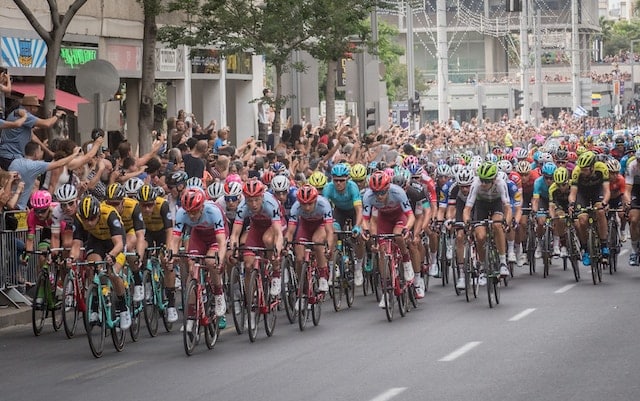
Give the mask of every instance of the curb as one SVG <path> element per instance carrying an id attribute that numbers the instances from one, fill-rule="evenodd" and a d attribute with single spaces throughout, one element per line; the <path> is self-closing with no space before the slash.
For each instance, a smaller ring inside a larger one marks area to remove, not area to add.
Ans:
<path id="1" fill-rule="evenodd" d="M 15 309 L 15 308 L 0 310 L 0 330 L 5 328 L 14 326 L 19 325 L 29 324 L 31 321 L 31 308 L 24 306 L 19 309 Z"/>

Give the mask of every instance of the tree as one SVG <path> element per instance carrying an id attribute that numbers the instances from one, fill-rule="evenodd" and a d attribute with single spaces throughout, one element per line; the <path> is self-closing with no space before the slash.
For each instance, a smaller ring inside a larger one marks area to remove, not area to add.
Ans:
<path id="1" fill-rule="evenodd" d="M 267 0 L 263 1 L 241 0 L 230 2 L 222 0 L 181 0 L 171 2 L 168 6 L 168 10 L 182 12 L 186 19 L 175 25 L 163 27 L 159 30 L 159 39 L 175 46 L 182 44 L 190 46 L 216 46 L 225 55 L 246 51 L 264 55 L 266 62 L 274 66 L 276 78 L 275 98 L 272 103 L 275 109 L 275 117 L 273 125 L 274 132 L 280 132 L 280 111 L 286 102 L 286 98 L 282 93 L 282 76 L 292 67 L 289 61 L 293 52 L 304 48 L 303 44 L 310 39 L 307 21 L 311 18 L 311 8 L 308 1 L 290 0 Z"/>
<path id="2" fill-rule="evenodd" d="M 139 137 L 140 154 L 147 153 L 151 148 L 152 137 L 149 134 L 153 128 L 154 120 L 154 97 L 155 75 L 156 64 L 155 63 L 155 45 L 157 40 L 158 30 L 156 23 L 156 18 L 162 11 L 161 0 L 138 0 L 143 8 L 144 14 L 144 28 L 142 52 L 142 69 L 141 92 L 138 121 Z"/>
<path id="3" fill-rule="evenodd" d="M 31 9 L 21 0 L 13 0 L 16 5 L 24 15 L 33 28 L 47 45 L 47 49 L 45 75 L 44 89 L 43 110 L 45 116 L 49 116 L 55 107 L 55 95 L 57 70 L 63 39 L 70 22 L 79 10 L 88 0 L 74 0 L 64 14 L 60 14 L 57 0 L 48 0 L 47 3 L 49 7 L 51 24 L 51 30 L 47 31 L 39 22 Z"/>

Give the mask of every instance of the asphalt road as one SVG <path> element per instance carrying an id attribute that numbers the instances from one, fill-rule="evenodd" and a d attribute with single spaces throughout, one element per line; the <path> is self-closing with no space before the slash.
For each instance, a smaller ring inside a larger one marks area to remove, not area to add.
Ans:
<path id="1" fill-rule="evenodd" d="M 165 333 L 150 339 L 144 328 L 137 344 L 128 340 L 123 353 L 116 353 L 107 337 L 104 357 L 93 359 L 85 335 L 68 341 L 62 332 L 54 333 L 49 322 L 42 337 L 34 338 L 29 325 L 0 330 L 0 400 L 42 399 L 65 400 L 213 400 L 426 400 L 635 400 L 640 399 L 640 349 L 635 338 L 640 329 L 640 269 L 628 267 L 628 254 L 626 248 L 615 276 L 604 275 L 602 284 L 594 287 L 587 268 L 582 267 L 582 281 L 576 284 L 570 271 L 562 271 L 561 262 L 555 262 L 549 278 L 544 279 L 540 273 L 530 277 L 527 268 L 519 270 L 516 276 L 502 292 L 501 305 L 489 310 L 485 291 L 469 304 L 462 296 L 456 296 L 451 286 L 444 288 L 432 281 L 428 295 L 416 310 L 389 323 L 373 296 L 363 297 L 359 289 L 354 308 L 335 313 L 330 302 L 324 304 L 320 325 L 314 328 L 310 321 L 304 332 L 289 324 L 283 312 L 279 315 L 275 335 L 268 339 L 261 328 L 256 343 L 251 344 L 246 334 L 238 336 L 232 328 L 224 330 L 214 350 L 208 351 L 202 342 L 191 357 L 184 355 L 181 332 Z"/>

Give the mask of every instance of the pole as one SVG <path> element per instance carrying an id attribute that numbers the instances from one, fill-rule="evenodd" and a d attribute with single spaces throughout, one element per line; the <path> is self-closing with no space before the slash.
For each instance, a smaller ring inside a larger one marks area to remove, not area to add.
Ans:
<path id="1" fill-rule="evenodd" d="M 291 68 L 292 89 L 294 96 L 291 102 L 291 115 L 293 124 L 298 124 L 300 121 L 300 98 L 301 94 L 300 87 L 300 74 L 298 70 L 294 68 Z M 297 50 L 292 53 L 293 62 L 297 65 L 300 61 L 300 54 L 298 50 Z"/>
<path id="2" fill-rule="evenodd" d="M 361 138 L 364 138 L 366 135 L 366 110 L 365 87 L 365 81 L 364 83 L 365 75 L 365 60 L 363 51 L 356 52 L 356 59 L 358 71 L 358 91 L 357 106 L 358 110 L 357 115 L 358 115 L 359 125 L 358 123 Z"/>
<path id="3" fill-rule="evenodd" d="M 448 49 L 447 27 L 446 12 L 446 0 L 437 0 L 436 6 L 437 8 L 437 52 L 438 74 L 437 80 L 438 86 L 438 117 L 439 121 L 444 122 L 448 121 L 450 116 L 448 93 Z"/>
<path id="4" fill-rule="evenodd" d="M 572 65 L 572 105 L 574 112 L 581 104 L 580 72 L 581 63 L 579 34 L 578 17 L 578 0 L 572 0 L 571 5 L 572 46 Z"/>
<path id="5" fill-rule="evenodd" d="M 531 99 L 529 95 L 529 85 L 528 72 L 529 60 L 528 25 L 528 19 L 529 15 L 528 8 L 528 0 L 523 0 L 522 11 L 520 14 L 520 57 L 521 79 L 522 81 L 521 88 L 523 95 L 523 104 L 521 112 L 521 118 L 523 122 L 528 122 L 530 119 L 530 115 Z"/>
<path id="6" fill-rule="evenodd" d="M 413 29 L 413 14 L 411 5 L 407 2 L 406 5 L 406 33 L 407 61 L 407 83 L 408 99 L 413 98 L 415 91 L 415 75 Z M 409 126 L 411 127 L 411 122 L 415 120 L 415 117 L 412 110 L 408 110 L 411 117 Z"/>

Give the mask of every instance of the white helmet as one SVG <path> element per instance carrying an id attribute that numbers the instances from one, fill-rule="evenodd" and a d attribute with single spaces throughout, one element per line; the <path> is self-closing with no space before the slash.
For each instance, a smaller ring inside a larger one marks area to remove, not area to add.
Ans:
<path id="1" fill-rule="evenodd" d="M 553 162 L 553 158 L 551 154 L 547 152 L 544 152 L 539 155 L 538 162 L 539 164 L 543 165 L 548 162 Z"/>
<path id="2" fill-rule="evenodd" d="M 133 177 L 126 181 L 126 182 L 124 186 L 125 190 L 128 196 L 137 196 L 138 191 L 140 187 L 144 186 L 144 181 L 137 177 Z"/>
<path id="3" fill-rule="evenodd" d="M 511 162 L 507 160 L 500 160 L 499 162 L 498 160 L 497 166 L 499 170 L 507 174 L 508 174 L 513 170 L 513 166 Z"/>
<path id="4" fill-rule="evenodd" d="M 520 160 L 516 166 L 516 172 L 520 174 L 528 174 L 531 170 L 531 165 L 528 161 L 524 160 Z"/>
<path id="5" fill-rule="evenodd" d="M 517 151 L 516 156 L 517 159 L 526 159 L 528 156 L 528 152 L 526 149 L 522 148 Z"/>
<path id="6" fill-rule="evenodd" d="M 462 169 L 461 169 L 456 176 L 456 181 L 459 186 L 465 186 L 470 185 L 473 181 L 475 176 L 474 169 L 470 167 L 466 167 Z"/>
<path id="7" fill-rule="evenodd" d="M 204 185 L 202 179 L 201 179 L 198 177 L 190 177 L 186 182 L 186 187 L 198 187 L 202 189 L 204 189 Z"/>
<path id="8" fill-rule="evenodd" d="M 497 180 L 501 180 L 506 181 L 508 180 L 507 174 L 502 171 L 499 171 L 497 174 Z"/>
<path id="9" fill-rule="evenodd" d="M 225 184 L 224 187 L 225 196 L 240 196 L 242 193 L 242 187 L 243 187 L 241 183 L 233 181 L 232 181 Z M 276 176 L 274 179 L 277 178 Z"/>
<path id="10" fill-rule="evenodd" d="M 290 179 L 283 175 L 278 175 L 273 178 L 271 182 L 271 188 L 276 192 L 284 192 L 289 190 L 290 188 Z"/>
<path id="11" fill-rule="evenodd" d="M 207 193 L 210 198 L 214 200 L 216 200 L 221 197 L 225 195 L 224 185 L 222 183 L 218 182 L 213 182 L 207 189 Z"/>
<path id="12" fill-rule="evenodd" d="M 71 184 L 64 184 L 58 188 L 55 193 L 55 198 L 60 202 L 68 202 L 77 199 L 78 195 L 78 192 L 75 186 Z"/>

